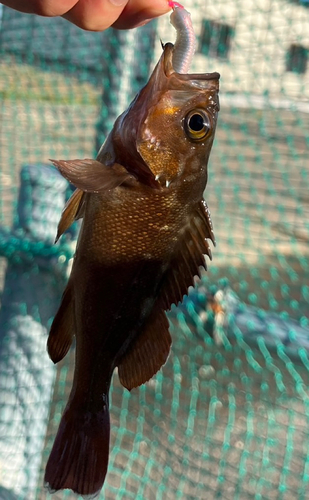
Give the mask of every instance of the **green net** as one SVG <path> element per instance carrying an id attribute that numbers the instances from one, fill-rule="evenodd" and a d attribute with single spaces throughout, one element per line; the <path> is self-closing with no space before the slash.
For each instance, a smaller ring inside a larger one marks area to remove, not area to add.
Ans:
<path id="1" fill-rule="evenodd" d="M 217 243 L 208 272 L 180 306 L 169 313 L 173 346 L 167 365 L 148 383 L 130 393 L 122 388 L 115 374 L 111 392 L 111 449 L 108 475 L 100 499 L 274 499 L 309 498 L 309 404 L 308 383 L 309 361 L 309 159 L 309 3 L 305 0 L 216 1 L 194 0 L 185 6 L 191 12 L 198 40 L 193 70 L 221 72 L 221 108 L 216 138 L 209 165 L 209 179 L 205 196 L 211 210 Z M 0 29 L 0 276 L 1 280 L 0 343 L 0 500 L 49 499 L 43 487 L 44 469 L 69 391 L 73 374 L 74 350 L 54 369 L 45 351 L 46 336 L 66 281 L 78 228 L 74 228 L 58 246 L 53 246 L 57 222 L 71 188 L 47 164 L 49 158 L 93 157 L 116 118 L 143 84 L 160 53 L 160 41 L 174 41 L 174 32 L 167 17 L 131 32 L 86 33 L 60 19 L 46 19 L 19 14 L 3 7 Z M 76 498 L 70 491 L 56 493 L 53 499 Z"/>

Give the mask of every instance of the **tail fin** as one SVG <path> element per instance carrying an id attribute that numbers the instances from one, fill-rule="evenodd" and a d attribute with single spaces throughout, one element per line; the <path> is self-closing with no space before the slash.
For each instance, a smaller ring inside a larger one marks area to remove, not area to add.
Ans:
<path id="1" fill-rule="evenodd" d="M 87 410 L 73 408 L 69 403 L 62 417 L 58 431 L 46 468 L 44 482 L 50 493 L 67 488 L 80 495 L 90 495 L 92 499 L 99 493 L 103 485 L 107 471 L 109 448 L 110 427 L 108 406 L 106 403 L 100 412 L 92 413 Z"/>

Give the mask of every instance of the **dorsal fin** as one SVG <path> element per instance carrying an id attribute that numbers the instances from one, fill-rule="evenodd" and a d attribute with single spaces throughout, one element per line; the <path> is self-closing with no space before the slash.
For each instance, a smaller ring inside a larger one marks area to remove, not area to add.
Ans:
<path id="1" fill-rule="evenodd" d="M 55 240 L 55 244 L 60 237 L 71 225 L 74 221 L 82 217 L 83 217 L 83 209 L 84 203 L 85 193 L 79 189 L 76 189 L 71 196 L 65 206 L 62 213 L 61 218 L 58 225 L 57 235 Z"/>
<path id="2" fill-rule="evenodd" d="M 172 341 L 169 331 L 169 324 L 166 316 L 164 310 L 158 311 L 155 306 L 145 325 L 143 330 L 131 345 L 122 358 L 118 366 L 118 373 L 120 381 L 124 387 L 130 390 L 148 381 L 162 366 L 166 362 Z"/>
<path id="3" fill-rule="evenodd" d="M 189 287 L 194 284 L 194 277 L 199 276 L 200 266 L 206 269 L 205 254 L 211 259 L 211 253 L 207 237 L 215 243 L 210 214 L 206 203 L 202 200 L 196 208 L 187 225 L 183 230 L 176 250 L 163 280 L 161 289 L 152 312 L 140 334 L 131 345 L 118 364 L 118 372 L 120 380 L 123 386 L 130 390 L 146 382 L 157 372 L 166 361 L 170 350 L 171 338 L 168 328 L 168 321 L 165 314 L 165 310 L 170 309 L 171 305 L 179 302 L 187 292 Z"/>
<path id="4" fill-rule="evenodd" d="M 160 296 L 161 304 L 162 308 L 166 310 L 170 309 L 172 304 L 178 304 L 188 292 L 188 288 L 194 284 L 194 276 L 200 276 L 200 268 L 203 267 L 206 271 L 207 267 L 205 259 L 205 255 L 212 259 L 211 251 L 208 240 L 209 238 L 215 246 L 215 239 L 209 210 L 206 203 L 203 199 L 198 205 L 192 215 L 187 225 L 184 229 L 175 254 L 172 258 L 169 268 L 165 276 L 164 282 Z"/>
<path id="5" fill-rule="evenodd" d="M 72 343 L 75 332 L 74 323 L 74 298 L 70 280 L 63 294 L 61 303 L 52 324 L 47 343 L 47 347 L 48 353 L 52 361 L 56 363 L 65 357 Z"/>

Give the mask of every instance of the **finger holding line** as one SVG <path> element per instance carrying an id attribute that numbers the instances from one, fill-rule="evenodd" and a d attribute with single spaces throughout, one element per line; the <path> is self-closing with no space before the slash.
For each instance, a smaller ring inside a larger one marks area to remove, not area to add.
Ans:
<path id="1" fill-rule="evenodd" d="M 148 21 L 169 11 L 170 9 L 166 0 L 71 0 L 3 0 L 3 4 L 21 12 L 39 15 L 49 17 L 61 16 L 83 29 L 91 31 L 102 31 L 112 26 L 118 29 L 129 29 L 144 24 Z"/>

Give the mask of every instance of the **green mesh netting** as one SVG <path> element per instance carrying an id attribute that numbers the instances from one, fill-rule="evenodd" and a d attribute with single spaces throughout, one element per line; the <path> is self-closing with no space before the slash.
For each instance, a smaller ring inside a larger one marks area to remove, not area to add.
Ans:
<path id="1" fill-rule="evenodd" d="M 186 8 L 191 12 L 199 42 L 193 70 L 221 72 L 221 108 L 215 144 L 211 156 L 206 197 L 213 217 L 217 246 L 207 274 L 180 307 L 169 314 L 173 339 L 172 353 L 165 367 L 152 381 L 130 393 L 122 389 L 115 374 L 111 394 L 111 448 L 109 472 L 100 498 L 111 499 L 304 499 L 309 498 L 309 404 L 308 383 L 309 361 L 309 159 L 309 3 L 305 0 L 241 1 L 187 1 Z M 132 32 L 86 33 L 60 19 L 45 19 L 19 14 L 3 7 L 0 29 L 0 274 L 1 278 L 0 345 L 0 500 L 51 498 L 42 489 L 44 468 L 71 385 L 74 351 L 55 370 L 45 352 L 46 335 L 66 280 L 78 228 L 74 228 L 57 247 L 52 245 L 60 212 L 71 188 L 47 165 L 48 158 L 93 157 L 116 118 L 146 79 L 160 53 L 160 40 L 173 41 L 175 36 L 168 17 Z M 70 491 L 56 493 L 52 499 L 76 498 Z"/>

